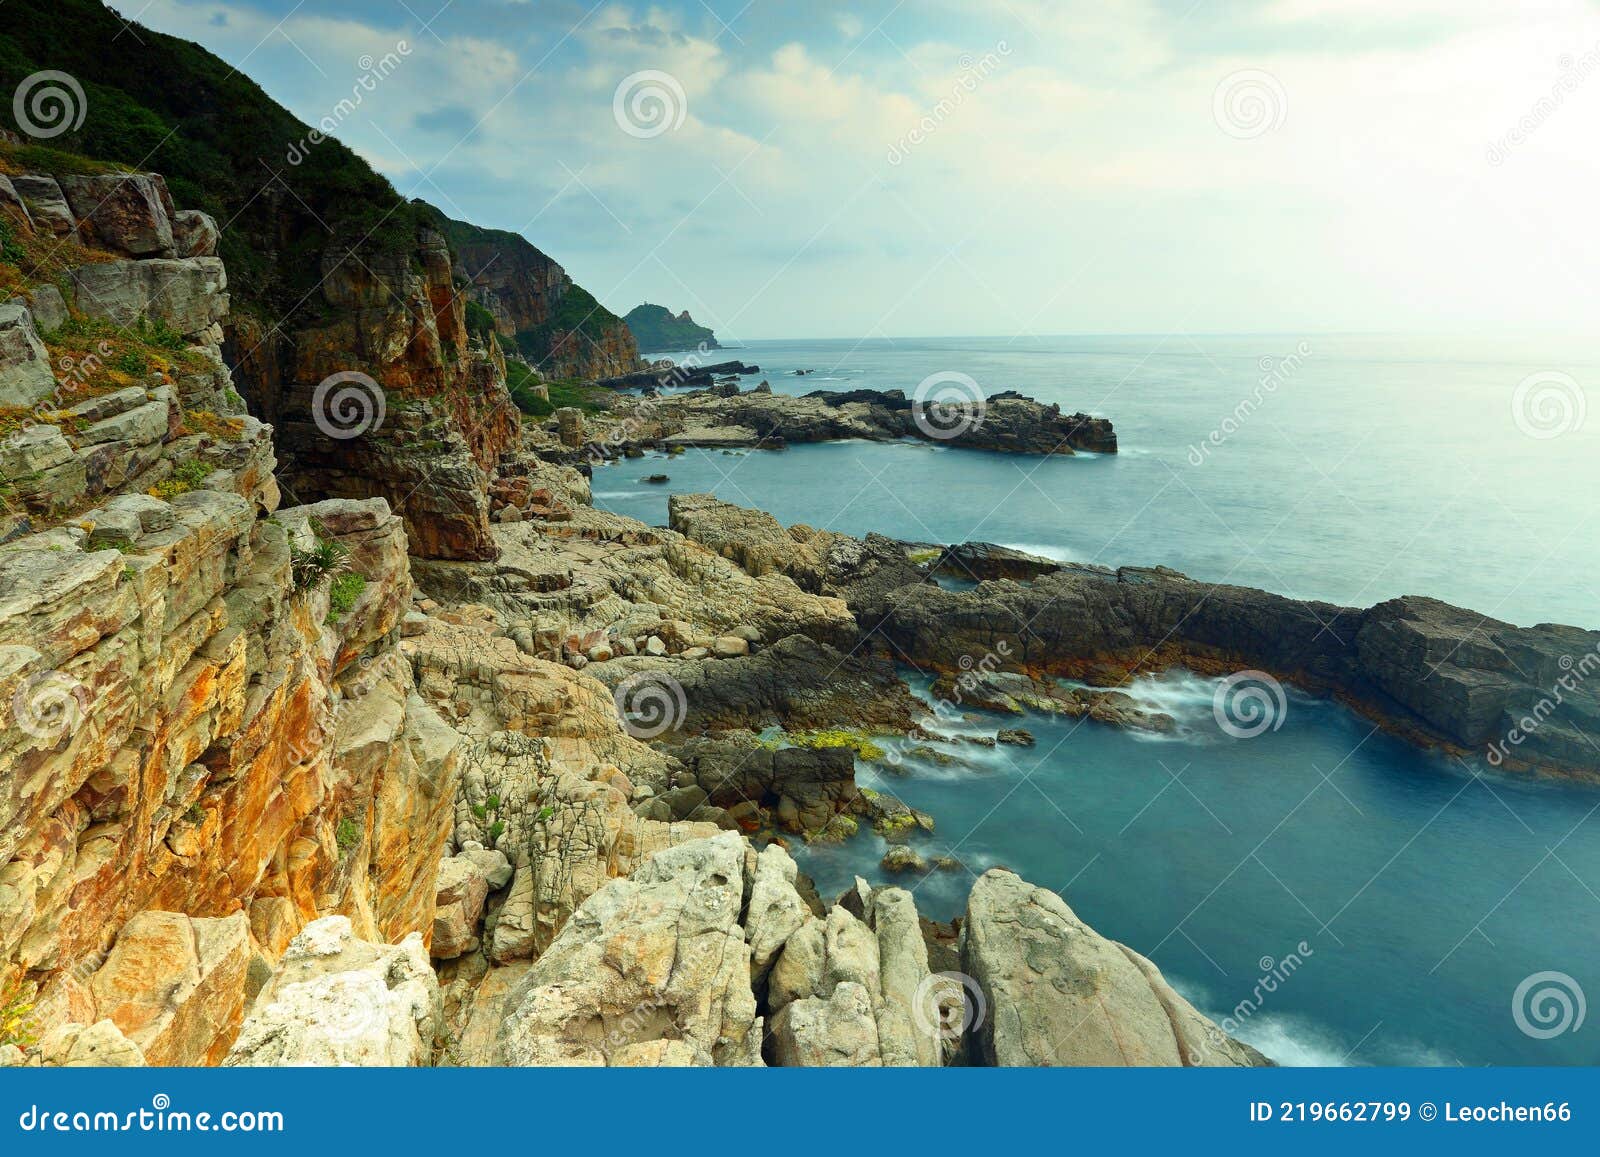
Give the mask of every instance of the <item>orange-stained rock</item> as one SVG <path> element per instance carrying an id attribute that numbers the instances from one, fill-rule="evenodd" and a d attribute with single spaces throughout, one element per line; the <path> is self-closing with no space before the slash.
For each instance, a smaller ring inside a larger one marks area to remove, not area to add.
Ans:
<path id="1" fill-rule="evenodd" d="M 147 911 L 125 923 L 105 963 L 87 982 L 99 1016 L 110 1019 L 127 1039 L 139 1047 L 151 1065 L 213 1065 L 226 1055 L 242 1023 L 246 972 L 250 956 L 249 926 L 242 912 L 221 919 L 196 919 L 174 912 Z"/>

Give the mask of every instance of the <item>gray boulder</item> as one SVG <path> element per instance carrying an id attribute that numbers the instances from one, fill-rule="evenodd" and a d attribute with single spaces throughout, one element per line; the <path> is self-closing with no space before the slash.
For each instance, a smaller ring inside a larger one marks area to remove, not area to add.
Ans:
<path id="1" fill-rule="evenodd" d="M 210 215 L 198 210 L 180 210 L 173 216 L 172 227 L 176 256 L 183 258 L 216 256 L 220 241 L 220 232 L 215 221 Z"/>
<path id="2" fill-rule="evenodd" d="M 60 184 L 85 239 L 104 248 L 138 257 L 170 256 L 174 245 L 170 200 L 163 178 L 153 174 L 96 174 L 61 177 Z"/>
<path id="3" fill-rule="evenodd" d="M 962 941 L 962 967 L 980 989 L 984 1007 L 970 1015 L 973 1059 L 977 1064 L 1002 1066 L 1257 1066 L 1271 1063 L 1257 1051 L 1229 1037 L 1174 992 L 1150 962 L 1086 926 L 1059 896 L 999 868 L 982 875 L 969 896 Z"/>
<path id="4" fill-rule="evenodd" d="M 0 406 L 15 407 L 30 407 L 51 395 L 57 388 L 48 353 L 38 335 L 31 312 L 20 303 L 14 301 L 0 304 Z"/>
<path id="5" fill-rule="evenodd" d="M 77 307 L 88 316 L 104 319 L 121 326 L 131 326 L 144 319 L 165 321 L 182 335 L 198 335 L 227 316 L 229 305 L 226 276 L 221 260 L 212 256 L 186 259 L 160 259 L 91 263 L 70 272 Z"/>
<path id="6" fill-rule="evenodd" d="M 11 178 L 12 186 L 25 206 L 36 228 L 41 228 L 60 238 L 76 233 L 77 223 L 60 185 L 53 177 L 38 175 L 22 175 Z"/>
<path id="7" fill-rule="evenodd" d="M 760 1065 L 761 1022 L 750 984 L 750 952 L 739 921 L 744 896 L 745 846 L 738 834 L 724 833 L 657 852 L 630 877 L 614 880 L 584 901 L 507 999 L 497 1046 L 500 1063 L 515 1065 L 581 1065 L 682 1064 L 739 1066 Z"/>

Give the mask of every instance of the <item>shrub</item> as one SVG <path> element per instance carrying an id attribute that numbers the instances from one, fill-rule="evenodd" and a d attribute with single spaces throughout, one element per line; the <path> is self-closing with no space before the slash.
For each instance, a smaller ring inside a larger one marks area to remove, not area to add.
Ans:
<path id="1" fill-rule="evenodd" d="M 318 526 L 312 525 L 316 543 L 310 548 L 305 550 L 291 548 L 291 571 L 294 588 L 300 592 L 306 592 L 344 572 L 348 567 L 349 551 L 341 543 L 323 537 Z"/>

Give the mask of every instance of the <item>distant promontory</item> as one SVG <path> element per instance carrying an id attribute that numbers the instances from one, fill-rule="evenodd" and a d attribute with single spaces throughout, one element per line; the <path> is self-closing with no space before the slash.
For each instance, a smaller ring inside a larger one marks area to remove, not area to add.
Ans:
<path id="1" fill-rule="evenodd" d="M 687 310 L 675 315 L 663 306 L 646 303 L 635 308 L 626 315 L 624 320 L 634 336 L 640 351 L 645 352 L 699 348 L 721 348 L 710 328 L 695 323 Z"/>

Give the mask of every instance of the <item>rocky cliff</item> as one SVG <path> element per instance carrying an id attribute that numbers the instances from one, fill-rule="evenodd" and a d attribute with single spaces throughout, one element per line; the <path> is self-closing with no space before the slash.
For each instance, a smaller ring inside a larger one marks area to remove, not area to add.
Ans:
<path id="1" fill-rule="evenodd" d="M 430 926 L 440 852 L 458 775 L 457 738 L 412 690 L 412 672 L 393 646 L 411 594 L 405 528 L 381 499 L 280 507 L 270 428 L 245 412 L 219 349 L 230 300 L 210 218 L 173 210 L 164 182 L 154 174 L 52 178 L 37 171 L 0 179 L 0 210 L 20 250 L 18 296 L 4 308 L 0 472 L 0 700 L 7 704 L 0 750 L 0 991 L 26 989 L 47 1058 L 139 1056 L 152 1063 L 218 1062 L 239 1028 L 252 973 L 268 967 L 307 920 L 338 911 L 367 937 L 390 940 Z M 49 281 L 36 278 L 38 243 L 61 228 L 84 263 Z"/>
<path id="2" fill-rule="evenodd" d="M 639 350 L 630 328 L 572 280 L 561 266 L 518 234 L 474 226 L 439 215 L 439 228 L 452 248 L 456 280 L 467 286 L 472 300 L 492 314 L 499 335 L 546 378 L 592 380 L 630 373 L 640 365 Z"/>
<path id="3" fill-rule="evenodd" d="M 64 70 L 83 86 L 96 114 L 28 153 L 31 168 L 51 178 L 137 166 L 159 169 L 181 201 L 227 225 L 212 242 L 237 281 L 222 344 L 238 392 L 274 430 L 282 484 L 293 501 L 382 496 L 404 517 L 413 550 L 422 557 L 485 558 L 492 552 L 483 495 L 490 470 L 516 437 L 518 413 L 505 387 L 505 364 L 495 335 L 471 331 L 456 277 L 465 269 L 486 277 L 517 342 L 552 377 L 597 377 L 636 369 L 637 353 L 625 328 L 521 237 L 504 246 L 509 262 L 453 253 L 445 233 L 458 230 L 479 245 L 490 233 L 449 221 L 425 204 L 408 202 L 348 148 L 299 121 L 233 68 L 192 44 L 140 27 L 136 51 L 127 50 L 126 21 L 94 0 L 19 0 L 0 9 L 8 51 L 0 56 L 0 82 L 11 92 L 29 73 Z M 156 205 L 145 214 L 151 231 L 138 255 L 158 256 L 173 242 Z M 51 227 L 78 228 L 69 204 L 39 210 Z"/>

